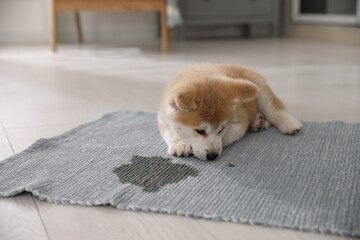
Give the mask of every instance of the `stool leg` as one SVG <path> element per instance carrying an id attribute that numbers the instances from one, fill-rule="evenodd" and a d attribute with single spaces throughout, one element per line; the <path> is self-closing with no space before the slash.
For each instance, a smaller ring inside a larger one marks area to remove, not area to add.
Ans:
<path id="1" fill-rule="evenodd" d="M 80 44 L 83 43 L 83 39 L 81 25 L 79 12 L 77 10 L 75 13 L 76 24 L 78 39 L 78 41 Z"/>
<path id="2" fill-rule="evenodd" d="M 57 20 L 55 4 L 55 0 L 53 0 L 52 3 L 52 26 L 51 43 L 51 48 L 53 52 L 56 52 L 57 46 Z"/>
<path id="3" fill-rule="evenodd" d="M 167 24 L 166 7 L 166 2 L 165 0 L 161 11 L 161 46 L 162 52 L 166 52 L 167 51 L 168 37 Z"/>

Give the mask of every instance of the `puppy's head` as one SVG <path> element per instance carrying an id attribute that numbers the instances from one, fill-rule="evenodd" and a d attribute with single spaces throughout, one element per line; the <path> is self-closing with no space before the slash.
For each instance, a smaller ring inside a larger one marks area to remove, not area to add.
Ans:
<path id="1" fill-rule="evenodd" d="M 237 107 L 241 102 L 248 102 L 256 99 L 260 92 L 259 88 L 254 84 L 246 80 L 226 78 L 228 77 L 206 77 L 206 79 L 191 81 L 180 81 L 172 87 L 169 96 L 169 104 L 172 120 L 172 129 L 178 136 L 192 147 L 193 154 L 200 159 L 205 160 L 213 160 L 219 157 L 222 151 L 222 140 L 228 126 L 232 120 Z"/>

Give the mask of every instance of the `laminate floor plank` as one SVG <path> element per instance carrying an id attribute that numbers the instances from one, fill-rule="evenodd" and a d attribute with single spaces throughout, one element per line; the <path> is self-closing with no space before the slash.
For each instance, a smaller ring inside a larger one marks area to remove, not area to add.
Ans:
<path id="1" fill-rule="evenodd" d="M 45 229 L 43 225 L 37 209 L 34 203 L 32 196 L 29 194 L 22 194 L 17 196 L 9 198 L 0 198 L 0 240 L 20 240 L 24 239 L 33 240 L 44 240 L 48 239 Z M 3 129 L 0 122 L 0 161 L 12 155 L 12 150 L 11 146 Z"/>

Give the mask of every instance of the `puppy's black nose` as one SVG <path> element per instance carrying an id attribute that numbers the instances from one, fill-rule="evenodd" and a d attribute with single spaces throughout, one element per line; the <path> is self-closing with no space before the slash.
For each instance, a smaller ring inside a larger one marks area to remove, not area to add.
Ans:
<path id="1" fill-rule="evenodd" d="M 217 157 L 218 159 L 219 154 L 216 152 L 210 152 L 212 153 L 208 153 L 206 156 L 207 160 L 211 161 L 216 159 Z"/>

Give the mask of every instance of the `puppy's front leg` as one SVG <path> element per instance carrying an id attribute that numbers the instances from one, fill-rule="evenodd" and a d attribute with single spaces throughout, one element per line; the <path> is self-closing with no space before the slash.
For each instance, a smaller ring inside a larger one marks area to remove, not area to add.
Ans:
<path id="1" fill-rule="evenodd" d="M 239 140 L 245 135 L 246 131 L 241 123 L 230 123 L 226 129 L 222 142 L 222 146 L 225 147 Z M 247 129 L 246 127 L 245 129 Z"/>
<path id="2" fill-rule="evenodd" d="M 182 157 L 186 157 L 192 154 L 192 150 L 190 145 L 186 143 L 181 139 L 174 134 L 169 127 L 165 127 L 161 126 L 160 129 L 161 134 L 168 146 L 168 150 L 169 154 L 176 156 Z"/>

